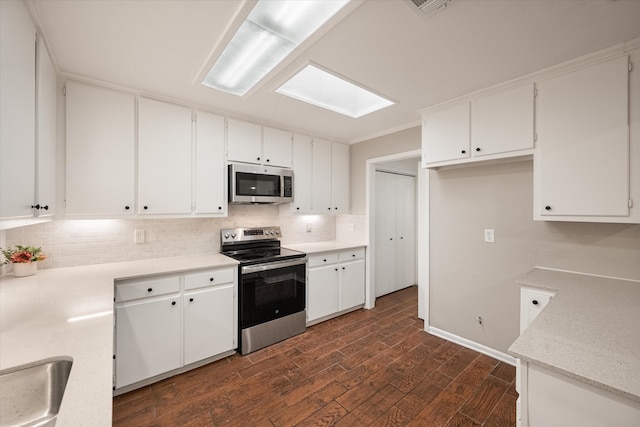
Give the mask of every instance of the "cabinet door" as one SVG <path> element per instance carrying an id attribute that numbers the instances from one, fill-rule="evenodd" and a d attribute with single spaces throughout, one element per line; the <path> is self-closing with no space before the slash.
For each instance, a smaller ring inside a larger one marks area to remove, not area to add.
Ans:
<path id="1" fill-rule="evenodd" d="M 39 217 L 55 215 L 56 159 L 56 111 L 57 79 L 54 67 L 41 38 L 38 38 L 37 53 L 37 86 L 36 145 L 37 149 L 36 164 L 36 203 L 41 208 L 36 212 Z"/>
<path id="2" fill-rule="evenodd" d="M 471 133 L 471 154 L 475 157 L 533 148 L 534 144 L 534 84 L 530 84 L 513 89 L 476 100 L 472 102 Z"/>
<path id="3" fill-rule="evenodd" d="M 341 264 L 340 269 L 340 305 L 339 309 L 343 310 L 355 307 L 364 304 L 365 300 L 365 264 L 363 259 L 358 261 Z"/>
<path id="4" fill-rule="evenodd" d="M 227 119 L 227 160 L 233 162 L 241 162 L 262 164 L 262 129 L 260 125 L 253 123 L 232 119 Z"/>
<path id="5" fill-rule="evenodd" d="M 17 1 L 0 1 L 0 218 L 33 216 L 35 184 L 35 53 L 36 30 L 24 3 Z"/>
<path id="6" fill-rule="evenodd" d="M 192 124 L 192 113 L 189 108 L 144 98 L 139 98 L 138 147 L 138 214 L 191 214 L 192 198 L 192 153 L 191 146 Z"/>
<path id="7" fill-rule="evenodd" d="M 396 206 L 395 202 L 396 180 L 397 175 L 385 172 L 376 171 L 375 178 L 375 186 L 376 190 L 375 199 L 375 292 L 376 297 L 387 294 L 396 290 L 396 248 L 397 244 L 396 237 Z"/>
<path id="8" fill-rule="evenodd" d="M 295 212 L 312 212 L 312 182 L 313 160 L 312 141 L 310 137 L 302 135 L 295 134 L 293 138 L 293 158 L 294 180 L 294 200 L 291 206 Z"/>
<path id="9" fill-rule="evenodd" d="M 134 210 L 135 164 L 135 98 L 131 95 L 67 81 L 66 91 L 66 214 L 71 215 L 79 214 L 97 215 L 132 214 Z"/>
<path id="10" fill-rule="evenodd" d="M 426 164 L 450 160 L 467 158 L 471 155 L 469 153 L 470 139 L 470 104 L 466 103 L 461 105 L 429 113 L 423 116 L 422 127 L 422 141 L 423 165 Z"/>
<path id="11" fill-rule="evenodd" d="M 521 288 L 521 295 L 520 318 L 520 333 L 522 333 L 546 306 L 555 293 L 551 291 L 537 289 Z"/>
<path id="12" fill-rule="evenodd" d="M 332 211 L 332 143 L 329 141 L 318 139 L 314 139 L 313 144 L 313 174 L 312 185 L 313 211 L 319 213 L 326 213 Z"/>
<path id="13" fill-rule="evenodd" d="M 181 366 L 181 321 L 180 298 L 176 296 L 126 305 L 116 306 L 116 389 L 177 368 Z"/>
<path id="14" fill-rule="evenodd" d="M 309 322 L 323 317 L 338 312 L 340 308 L 339 297 L 339 269 L 337 264 L 325 267 L 310 269 L 308 273 L 307 300 L 307 321 Z"/>
<path id="15" fill-rule="evenodd" d="M 291 132 L 273 128 L 263 127 L 263 163 L 266 165 L 290 168 L 292 167 L 292 136 Z"/>
<path id="16" fill-rule="evenodd" d="M 415 177 L 402 175 L 395 175 L 394 179 L 395 185 L 395 192 L 388 197 L 395 196 L 395 203 L 392 202 L 394 199 L 388 199 L 387 203 L 395 204 L 396 213 L 396 260 L 395 291 L 400 289 L 416 284 L 416 228 L 415 224 L 416 204 L 416 183 Z"/>
<path id="17" fill-rule="evenodd" d="M 332 143 L 332 162 L 331 166 L 332 174 L 331 184 L 332 192 L 332 204 L 333 212 L 340 213 L 348 213 L 349 209 L 350 172 L 350 154 L 348 145 L 337 143 Z"/>
<path id="18" fill-rule="evenodd" d="M 628 57 L 623 57 L 543 81 L 538 84 L 537 114 L 538 151 L 535 164 L 534 181 L 537 188 L 534 209 L 537 219 L 555 216 L 629 216 L 629 137 L 628 114 Z"/>
<path id="19" fill-rule="evenodd" d="M 186 365 L 234 349 L 234 291 L 233 284 L 207 289 L 201 291 L 185 293 L 184 298 L 184 364 Z"/>
<path id="20" fill-rule="evenodd" d="M 224 155 L 224 117 L 198 111 L 196 125 L 196 155 L 195 208 L 197 214 L 226 214 L 227 200 L 227 178 Z"/>

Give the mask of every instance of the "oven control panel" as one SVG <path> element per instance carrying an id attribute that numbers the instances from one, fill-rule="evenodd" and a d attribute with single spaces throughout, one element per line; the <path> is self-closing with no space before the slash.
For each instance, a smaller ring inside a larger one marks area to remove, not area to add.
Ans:
<path id="1" fill-rule="evenodd" d="M 281 236 L 280 226 L 272 226 L 270 227 L 248 228 L 242 228 L 224 229 L 220 230 L 222 244 L 229 244 L 237 242 L 246 242 L 260 240 L 270 240 L 279 239 Z"/>

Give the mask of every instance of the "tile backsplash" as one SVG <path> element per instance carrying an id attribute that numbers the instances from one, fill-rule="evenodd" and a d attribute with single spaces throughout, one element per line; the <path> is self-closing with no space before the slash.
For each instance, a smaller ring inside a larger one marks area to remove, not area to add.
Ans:
<path id="1" fill-rule="evenodd" d="M 4 231 L 1 241 L 3 247 L 19 244 L 41 246 L 49 258 L 42 262 L 40 268 L 55 268 L 165 257 L 218 252 L 220 248 L 220 229 L 228 228 L 279 225 L 282 230 L 282 243 L 297 243 L 336 240 L 337 228 L 343 229 L 341 240 L 361 242 L 360 238 L 353 237 L 364 225 L 364 217 L 345 215 L 346 219 L 337 220 L 337 216 L 292 214 L 289 205 L 272 206 L 244 205 L 231 205 L 228 218 L 92 220 L 58 220 Z M 134 244 L 134 230 L 145 230 L 145 243 Z M 336 221 L 346 225 L 336 228 Z"/>

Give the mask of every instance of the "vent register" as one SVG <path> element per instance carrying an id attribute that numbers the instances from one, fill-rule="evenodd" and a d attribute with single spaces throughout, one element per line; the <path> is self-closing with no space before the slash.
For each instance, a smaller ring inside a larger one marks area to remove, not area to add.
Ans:
<path id="1" fill-rule="evenodd" d="M 421 14 L 428 16 L 436 13 L 439 11 L 444 10 L 447 6 L 452 0 L 405 0 L 409 3 L 414 6 L 418 9 Z"/>

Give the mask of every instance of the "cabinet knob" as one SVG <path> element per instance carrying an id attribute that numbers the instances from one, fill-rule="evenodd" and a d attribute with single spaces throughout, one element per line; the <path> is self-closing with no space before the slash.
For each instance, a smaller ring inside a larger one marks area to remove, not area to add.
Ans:
<path id="1" fill-rule="evenodd" d="M 256 160 L 259 161 L 260 161 L 260 157 L 257 157 Z"/>
<path id="2" fill-rule="evenodd" d="M 148 210 L 148 206 L 146 204 L 143 208 L 144 210 Z"/>
<path id="3" fill-rule="evenodd" d="M 266 159 L 266 162 L 270 162 L 270 159 Z"/>
<path id="4" fill-rule="evenodd" d="M 194 301 L 194 298 L 190 298 L 189 301 L 192 302 Z"/>
<path id="5" fill-rule="evenodd" d="M 153 290 L 151 287 L 147 289 L 147 290 L 150 294 Z"/>
<path id="6" fill-rule="evenodd" d="M 538 305 L 539 304 L 538 300 L 533 300 L 532 303 L 534 305 Z"/>
<path id="7" fill-rule="evenodd" d="M 222 207 L 220 206 L 219 205 L 218 210 L 222 210 Z"/>
<path id="8" fill-rule="evenodd" d="M 38 204 L 34 205 L 31 205 L 31 208 L 34 209 L 40 209 L 40 205 Z"/>
<path id="9" fill-rule="evenodd" d="M 394 240 L 392 239 L 394 238 L 390 238 L 390 241 Z"/>
<path id="10" fill-rule="evenodd" d="M 300 207 L 296 207 L 296 210 L 300 210 Z"/>
<path id="11" fill-rule="evenodd" d="M 338 268 L 335 268 L 335 271 L 338 271 Z"/>
<path id="12" fill-rule="evenodd" d="M 338 207 L 334 207 L 334 210 L 338 210 Z"/>
<path id="13" fill-rule="evenodd" d="M 211 276 L 209 280 L 211 281 L 209 282 L 212 282 L 214 281 L 214 278 L 212 277 Z"/>
<path id="14" fill-rule="evenodd" d="M 323 259 L 323 262 L 327 262 L 327 259 Z"/>
<path id="15" fill-rule="evenodd" d="M 347 267 L 342 267 L 342 270 L 345 270 L 346 268 Z"/>
<path id="16" fill-rule="evenodd" d="M 352 257 L 356 257 L 356 254 L 352 254 Z"/>
<path id="17" fill-rule="evenodd" d="M 545 205 L 545 210 L 550 211 L 551 210 L 551 206 L 547 205 L 546 207 Z"/>
<path id="18" fill-rule="evenodd" d="M 41 207 L 41 209 L 48 210 L 49 209 L 48 205 L 44 205 L 46 206 Z"/>
<path id="19" fill-rule="evenodd" d="M 331 207 L 328 207 L 328 210 L 331 210 Z"/>
<path id="20" fill-rule="evenodd" d="M 401 235 L 400 239 L 403 240 L 404 239 Z"/>
<path id="21" fill-rule="evenodd" d="M 476 152 L 480 152 L 481 150 L 480 146 L 479 148 L 478 146 L 475 150 Z"/>
<path id="22" fill-rule="evenodd" d="M 128 206 L 127 204 L 124 208 L 125 210 L 129 210 L 130 208 L 129 204 Z"/>
<path id="23" fill-rule="evenodd" d="M 463 154 L 466 154 L 466 150 L 461 150 L 462 155 Z"/>
<path id="24" fill-rule="evenodd" d="M 174 302 L 173 300 L 171 303 L 172 306 L 175 306 L 176 304 L 175 300 Z"/>

